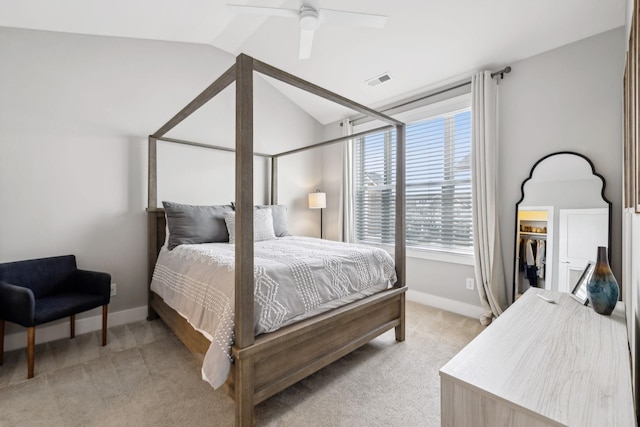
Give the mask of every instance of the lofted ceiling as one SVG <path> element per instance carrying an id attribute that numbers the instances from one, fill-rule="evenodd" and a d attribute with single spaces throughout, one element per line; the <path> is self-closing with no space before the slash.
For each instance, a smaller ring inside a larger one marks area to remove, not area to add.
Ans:
<path id="1" fill-rule="evenodd" d="M 324 24 L 316 31 L 310 59 L 298 60 L 299 29 L 297 19 L 244 15 L 226 7 L 227 3 L 257 6 L 299 8 L 300 0 L 58 0 L 0 0 L 0 26 L 74 33 L 208 44 L 235 55 L 244 53 L 368 106 L 378 106 L 469 75 L 479 69 L 497 69 L 514 62 L 624 25 L 626 0 L 311 0 L 322 8 L 342 10 L 389 16 L 383 30 Z M 342 107 L 308 96 L 274 81 L 275 86 L 323 124 L 338 120 L 350 113 Z M 392 80 L 371 88 L 365 81 L 385 72 L 392 76 Z"/>

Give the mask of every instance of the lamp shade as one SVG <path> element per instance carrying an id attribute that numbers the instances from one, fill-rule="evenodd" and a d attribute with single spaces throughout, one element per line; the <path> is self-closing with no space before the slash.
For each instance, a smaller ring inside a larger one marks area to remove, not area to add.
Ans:
<path id="1" fill-rule="evenodd" d="M 309 193 L 308 198 L 309 209 L 319 209 L 326 208 L 326 193 L 320 192 L 316 192 L 312 193 Z"/>

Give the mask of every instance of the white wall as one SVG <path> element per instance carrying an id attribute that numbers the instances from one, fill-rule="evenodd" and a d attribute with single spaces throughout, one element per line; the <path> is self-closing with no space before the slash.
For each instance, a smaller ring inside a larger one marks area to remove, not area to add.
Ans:
<path id="1" fill-rule="evenodd" d="M 110 306 L 111 313 L 147 305 L 147 228 L 146 224 L 147 138 L 236 61 L 232 56 L 210 46 L 0 28 L 0 262 L 73 253 L 82 268 L 109 272 L 119 289 Z M 276 152 L 314 142 L 322 130 L 320 125 L 260 78 L 255 78 L 256 151 Z M 169 136 L 233 146 L 234 142 L 234 89 L 230 86 L 223 96 L 205 110 L 209 115 L 199 113 Z M 281 167 L 280 201 L 298 208 L 319 180 L 321 165 L 314 164 L 313 155 L 306 154 Z M 214 177 L 208 198 L 199 198 L 202 203 L 227 203 L 232 200 L 233 176 L 227 168 L 221 176 Z M 317 224 L 314 213 L 306 209 L 292 213 L 295 231 L 313 233 Z M 171 198 L 180 203 L 179 194 L 173 193 Z"/>
<path id="2" fill-rule="evenodd" d="M 612 264 L 616 277 L 620 277 L 621 237 L 620 209 L 621 203 L 620 157 L 621 119 L 621 92 L 620 85 L 624 56 L 623 28 L 620 28 L 511 64 L 513 71 L 500 82 L 500 105 L 499 194 L 503 257 L 509 295 L 512 289 L 515 224 L 515 204 L 520 198 L 520 184 L 527 177 L 536 160 L 552 152 L 568 150 L 579 152 L 589 157 L 607 182 L 606 195 L 613 203 Z M 407 283 L 410 288 L 442 299 L 479 306 L 478 294 L 465 289 L 465 278 L 474 276 L 473 266 L 413 258 L 407 258 Z M 327 223 L 327 237 L 337 238 L 337 204 L 339 192 L 339 150 L 330 147 L 325 153 L 323 185 L 328 194 Z M 325 138 L 340 135 L 339 123 L 325 126 Z"/>

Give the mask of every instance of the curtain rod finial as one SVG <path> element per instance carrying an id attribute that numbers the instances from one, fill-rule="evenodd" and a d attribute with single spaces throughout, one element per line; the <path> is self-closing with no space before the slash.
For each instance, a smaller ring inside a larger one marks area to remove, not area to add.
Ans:
<path id="1" fill-rule="evenodd" d="M 491 73 L 491 78 L 493 78 L 498 76 L 501 78 L 499 79 L 504 79 L 504 74 L 506 74 L 510 73 L 512 69 L 511 68 L 510 66 L 506 66 L 504 69 Z"/>

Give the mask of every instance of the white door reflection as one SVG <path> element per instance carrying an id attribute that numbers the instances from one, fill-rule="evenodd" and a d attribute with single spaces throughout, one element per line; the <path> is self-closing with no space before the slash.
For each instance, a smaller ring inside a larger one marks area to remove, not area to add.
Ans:
<path id="1" fill-rule="evenodd" d="M 584 270 L 589 261 L 595 261 L 595 255 L 592 247 L 608 246 L 608 208 L 596 208 L 594 209 L 560 209 L 559 226 L 559 253 L 558 290 L 562 292 L 570 292 Z"/>

